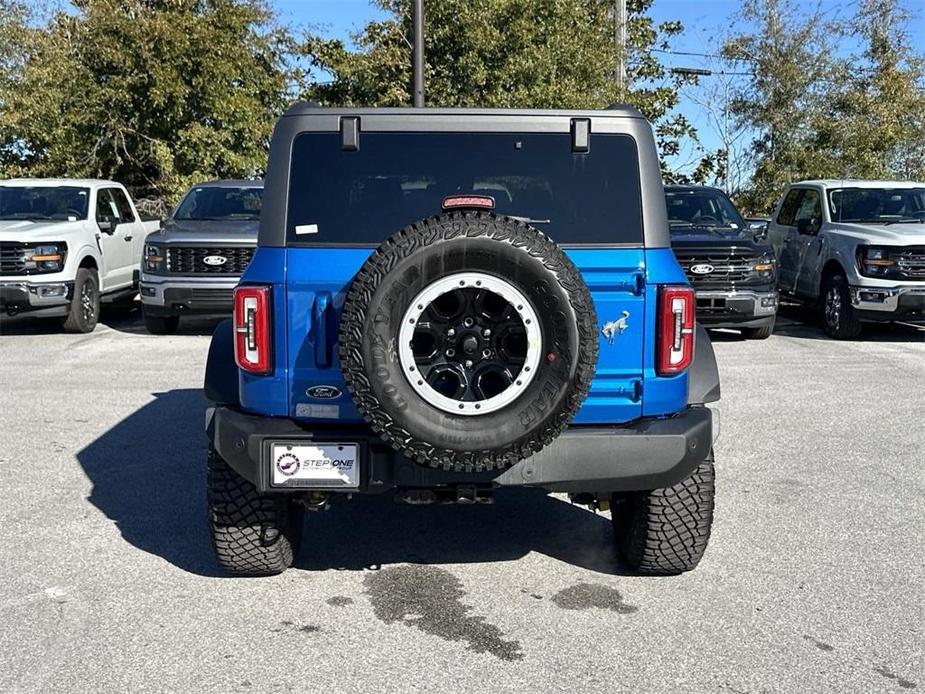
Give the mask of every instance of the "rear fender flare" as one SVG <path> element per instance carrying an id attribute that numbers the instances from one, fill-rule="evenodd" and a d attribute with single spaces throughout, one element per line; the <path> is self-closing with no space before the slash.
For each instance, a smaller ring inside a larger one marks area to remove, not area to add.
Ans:
<path id="1" fill-rule="evenodd" d="M 700 405 L 720 400 L 720 384 L 718 368 L 711 340 L 705 328 L 700 324 L 696 325 L 694 359 L 689 371 L 689 382 L 688 405 Z"/>
<path id="2" fill-rule="evenodd" d="M 234 336 L 232 319 L 225 319 L 215 327 L 211 341 L 208 354 L 205 374 L 204 391 L 206 398 L 216 404 L 240 407 L 240 400 L 238 371 L 234 355 Z"/>

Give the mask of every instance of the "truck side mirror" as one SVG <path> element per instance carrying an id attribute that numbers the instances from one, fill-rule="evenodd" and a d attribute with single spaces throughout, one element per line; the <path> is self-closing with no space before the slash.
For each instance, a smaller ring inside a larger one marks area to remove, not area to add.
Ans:
<path id="1" fill-rule="evenodd" d="M 768 223 L 764 221 L 753 221 L 748 224 L 748 228 L 755 240 L 765 240 L 768 236 Z"/>
<path id="2" fill-rule="evenodd" d="M 110 234 L 114 233 L 116 226 L 115 222 L 110 219 L 104 219 L 97 222 L 99 230 L 103 233 Z"/>

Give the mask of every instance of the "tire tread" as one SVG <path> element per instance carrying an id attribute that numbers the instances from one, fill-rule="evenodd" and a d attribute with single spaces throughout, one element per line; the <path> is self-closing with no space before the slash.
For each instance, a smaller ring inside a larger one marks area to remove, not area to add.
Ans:
<path id="1" fill-rule="evenodd" d="M 672 487 L 643 492 L 635 492 L 614 500 L 614 508 L 613 521 L 615 535 L 619 549 L 631 566 L 640 573 L 654 575 L 673 575 L 692 570 L 700 561 L 708 544 L 713 520 L 715 497 L 715 473 L 712 453 L 692 474 Z"/>

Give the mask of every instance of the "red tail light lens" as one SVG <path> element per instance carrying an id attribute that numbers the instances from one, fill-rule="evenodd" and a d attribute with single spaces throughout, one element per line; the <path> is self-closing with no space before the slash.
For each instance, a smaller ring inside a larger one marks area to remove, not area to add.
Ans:
<path id="1" fill-rule="evenodd" d="M 693 360 L 695 313 L 695 292 L 688 286 L 665 286 L 660 288 L 658 302 L 657 371 L 659 375 L 668 376 L 677 374 L 688 368 Z"/>
<path id="2" fill-rule="evenodd" d="M 234 290 L 235 359 L 238 366 L 245 371 L 257 374 L 265 374 L 270 372 L 271 327 L 270 286 L 241 286 Z"/>

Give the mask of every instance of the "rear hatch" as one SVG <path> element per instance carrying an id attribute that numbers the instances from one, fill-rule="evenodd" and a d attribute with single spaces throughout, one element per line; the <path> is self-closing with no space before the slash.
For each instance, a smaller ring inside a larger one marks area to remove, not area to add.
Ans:
<path id="1" fill-rule="evenodd" d="M 575 420 L 580 423 L 617 423 L 642 416 L 645 321 L 645 265 L 639 173 L 635 140 L 627 135 L 594 133 L 589 151 L 574 151 L 572 135 L 568 131 L 555 133 L 443 132 L 362 132 L 359 148 L 345 148 L 341 133 L 301 133 L 293 143 L 288 206 L 285 298 L 288 321 L 286 355 L 289 386 L 289 415 L 298 419 L 346 422 L 361 420 L 346 391 L 337 356 L 337 331 L 344 298 L 351 280 L 377 245 L 401 227 L 440 212 L 445 196 L 464 194 L 490 195 L 495 200 L 496 212 L 523 218 L 558 242 L 579 268 L 593 295 L 601 332 L 600 357 L 590 395 Z"/>

